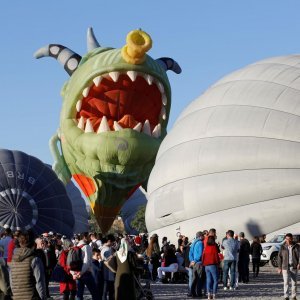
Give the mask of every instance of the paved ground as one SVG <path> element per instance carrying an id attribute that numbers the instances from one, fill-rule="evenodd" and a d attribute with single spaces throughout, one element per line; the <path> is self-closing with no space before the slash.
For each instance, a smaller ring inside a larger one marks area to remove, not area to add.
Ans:
<path id="1" fill-rule="evenodd" d="M 223 287 L 219 286 L 219 290 L 217 296 L 218 299 L 245 299 L 268 300 L 282 299 L 283 289 L 282 276 L 277 274 L 275 269 L 273 267 L 265 266 L 261 268 L 261 272 L 258 278 L 252 279 L 250 283 L 240 285 L 238 290 L 234 291 L 223 291 Z M 174 300 L 185 299 L 191 299 L 186 297 L 187 289 L 187 284 L 158 284 L 154 283 L 150 286 L 153 292 L 156 300 L 165 300 L 170 299 Z M 57 284 L 51 284 L 51 294 L 54 299 L 63 299 L 59 296 Z M 86 300 L 91 299 L 91 297 L 87 294 L 85 297 Z M 131 300 L 129 299 L 123 299 L 126 300 Z"/>

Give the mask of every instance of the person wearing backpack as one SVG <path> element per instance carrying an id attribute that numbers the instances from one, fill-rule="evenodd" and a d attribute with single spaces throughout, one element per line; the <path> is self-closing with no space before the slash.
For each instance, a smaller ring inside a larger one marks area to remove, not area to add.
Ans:
<path id="1" fill-rule="evenodd" d="M 89 234 L 90 240 L 90 244 L 89 244 L 93 250 L 95 248 L 100 249 L 102 247 L 102 243 L 100 239 L 97 239 L 97 233 L 94 232 Z"/>
<path id="2" fill-rule="evenodd" d="M 74 247 L 70 249 L 67 259 L 67 263 L 70 268 L 70 272 L 72 275 L 74 280 L 76 280 L 77 288 L 77 300 L 83 300 L 84 288 L 87 287 L 91 295 L 93 300 L 98 300 L 99 296 L 97 292 L 97 288 L 92 273 L 92 250 L 89 244 L 89 236 L 88 232 L 80 233 L 80 240 L 78 244 Z"/>
<path id="3" fill-rule="evenodd" d="M 68 265 L 67 264 L 67 258 L 69 251 L 73 244 L 72 243 L 69 239 L 64 239 L 63 244 L 63 249 L 58 259 L 58 264 L 64 269 L 65 273 L 65 278 L 63 282 L 60 282 L 60 294 L 63 294 L 63 300 L 75 300 L 75 298 L 77 291 L 76 287 L 76 283 L 71 274 L 70 275 L 70 270 Z"/>

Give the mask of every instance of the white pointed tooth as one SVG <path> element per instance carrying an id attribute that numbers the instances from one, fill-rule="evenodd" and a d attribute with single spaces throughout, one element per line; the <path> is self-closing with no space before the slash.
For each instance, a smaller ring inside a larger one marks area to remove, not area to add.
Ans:
<path id="1" fill-rule="evenodd" d="M 164 94 L 162 94 L 162 102 L 165 107 L 167 104 L 167 96 Z"/>
<path id="2" fill-rule="evenodd" d="M 108 124 L 106 116 L 103 116 L 99 127 L 97 133 L 100 133 L 110 131 L 110 128 Z"/>
<path id="3" fill-rule="evenodd" d="M 166 110 L 164 106 L 163 105 L 161 111 L 160 115 L 163 120 L 166 120 Z"/>
<path id="4" fill-rule="evenodd" d="M 103 77 L 102 76 L 98 76 L 94 78 L 93 81 L 96 87 L 98 87 L 99 86 L 101 82 Z"/>
<path id="5" fill-rule="evenodd" d="M 81 116 L 78 123 L 77 127 L 82 130 L 84 130 L 84 124 L 85 120 L 83 116 Z"/>
<path id="6" fill-rule="evenodd" d="M 137 76 L 137 72 L 135 71 L 127 71 L 127 74 L 128 76 L 131 80 L 133 83 L 135 81 Z"/>
<path id="7" fill-rule="evenodd" d="M 85 133 L 95 132 L 94 131 L 91 121 L 89 120 L 91 119 L 87 119 L 85 129 Z"/>
<path id="8" fill-rule="evenodd" d="M 89 93 L 90 87 L 87 87 L 83 90 L 82 95 L 85 97 L 87 97 Z"/>
<path id="9" fill-rule="evenodd" d="M 162 95 L 164 92 L 164 88 L 162 84 L 163 83 L 161 83 L 157 81 L 157 83 L 156 84 L 158 88 Z"/>
<path id="10" fill-rule="evenodd" d="M 161 136 L 161 124 L 157 124 L 154 129 L 152 133 L 152 136 L 158 138 Z"/>
<path id="11" fill-rule="evenodd" d="M 149 85 L 152 85 L 154 78 L 150 75 L 146 74 L 144 77 L 146 81 L 147 81 Z"/>
<path id="12" fill-rule="evenodd" d="M 114 125 L 113 126 L 115 131 L 120 131 L 124 128 L 116 121 L 114 121 Z"/>
<path id="13" fill-rule="evenodd" d="M 151 136 L 151 130 L 149 120 L 146 120 L 144 123 L 143 129 L 143 133 L 147 134 L 147 135 Z"/>
<path id="14" fill-rule="evenodd" d="M 76 108 L 77 112 L 80 112 L 82 104 L 82 100 L 78 100 L 76 104 Z"/>
<path id="15" fill-rule="evenodd" d="M 110 72 L 109 75 L 115 83 L 116 81 L 117 83 L 120 73 L 119 72 Z"/>
<path id="16" fill-rule="evenodd" d="M 139 122 L 139 123 L 132 129 L 137 131 L 140 132 L 142 128 L 142 123 Z"/>

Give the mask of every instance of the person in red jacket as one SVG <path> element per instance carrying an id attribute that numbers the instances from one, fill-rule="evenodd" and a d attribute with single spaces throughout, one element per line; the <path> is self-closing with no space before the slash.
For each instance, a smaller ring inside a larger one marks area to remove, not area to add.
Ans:
<path id="1" fill-rule="evenodd" d="M 66 300 L 74 300 L 76 295 L 77 290 L 76 286 L 76 282 L 73 278 L 70 272 L 69 268 L 66 263 L 67 259 L 67 256 L 70 249 L 73 245 L 71 241 L 67 239 L 64 239 L 63 244 L 63 249 L 59 257 L 58 262 L 61 267 L 63 267 L 66 274 L 65 280 L 64 282 L 60 282 L 60 294 L 63 294 L 63 299 Z"/>
<path id="2" fill-rule="evenodd" d="M 20 231 L 15 231 L 13 235 L 13 239 L 11 240 L 10 241 L 8 245 L 7 256 L 7 264 L 9 265 L 11 262 L 14 250 L 16 246 L 16 243 L 18 243 L 18 238 L 20 234 Z"/>
<path id="3" fill-rule="evenodd" d="M 203 254 L 203 258 L 202 262 L 205 267 L 206 277 L 207 291 L 208 295 L 208 299 L 216 299 L 216 296 L 218 284 L 218 268 L 220 260 L 219 258 L 217 245 L 215 242 L 215 237 L 213 236 L 208 236 L 206 247 L 204 249 Z"/>

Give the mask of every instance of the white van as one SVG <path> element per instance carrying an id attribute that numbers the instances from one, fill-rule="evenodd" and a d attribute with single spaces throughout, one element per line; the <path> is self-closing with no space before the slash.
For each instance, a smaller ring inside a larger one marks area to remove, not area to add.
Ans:
<path id="1" fill-rule="evenodd" d="M 284 241 L 285 239 L 285 234 L 287 233 L 281 233 L 283 234 L 278 234 L 273 237 L 272 239 L 265 243 L 261 244 L 263 251 L 262 255 L 261 256 L 261 265 L 263 265 L 269 262 L 271 266 L 276 267 L 278 267 L 278 254 L 280 247 Z M 300 243 L 300 234 L 293 234 L 293 238 L 294 242 L 299 243 Z"/>

